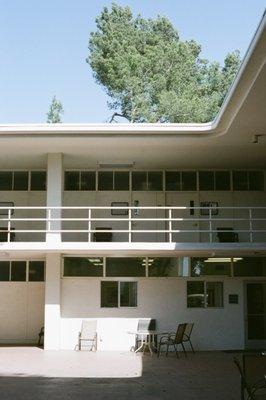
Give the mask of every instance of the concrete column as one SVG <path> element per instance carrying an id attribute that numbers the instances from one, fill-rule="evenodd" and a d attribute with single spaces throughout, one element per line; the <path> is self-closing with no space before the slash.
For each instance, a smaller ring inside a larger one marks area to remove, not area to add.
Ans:
<path id="1" fill-rule="evenodd" d="M 47 199 L 46 203 L 47 207 L 58 207 L 62 206 L 63 192 L 63 155 L 60 153 L 49 153 L 47 159 Z M 57 243 L 61 241 L 61 233 L 47 233 L 46 238 L 46 242 L 51 243 Z M 57 230 L 61 229 L 61 221 L 55 221 L 50 224 L 51 229 Z M 51 218 L 61 218 L 61 210 L 51 210 Z"/>
<path id="2" fill-rule="evenodd" d="M 46 270 L 45 293 L 45 315 L 44 348 L 47 350 L 56 350 L 60 349 L 60 327 L 61 309 L 60 311 L 61 301 L 61 254 L 46 254 Z"/>

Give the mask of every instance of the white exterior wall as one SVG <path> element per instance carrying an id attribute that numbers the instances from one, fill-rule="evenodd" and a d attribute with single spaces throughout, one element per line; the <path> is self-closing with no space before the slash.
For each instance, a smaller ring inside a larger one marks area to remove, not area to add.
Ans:
<path id="1" fill-rule="evenodd" d="M 100 282 L 111 278 L 62 278 L 61 308 L 61 349 L 74 349 L 77 344 L 78 334 L 83 319 L 97 319 L 99 340 L 98 345 L 98 350 L 123 350 L 128 351 L 134 344 L 134 336 L 126 332 L 136 329 L 139 318 L 155 318 L 158 330 L 169 331 L 175 331 L 178 323 L 187 322 L 194 322 L 193 343 L 196 349 L 205 350 L 232 349 L 240 349 L 244 347 L 244 318 L 243 281 L 235 278 L 224 278 L 214 277 L 200 280 L 224 282 L 224 308 L 205 309 L 201 308 L 187 308 L 186 279 L 182 278 L 115 278 L 111 280 L 138 280 L 138 308 L 100 308 Z M 239 294 L 239 304 L 228 304 L 228 293 Z"/>
<path id="2" fill-rule="evenodd" d="M 44 323 L 44 282 L 0 282 L 0 319 L 1 323 L 0 332 L 0 343 L 37 343 L 38 339 L 38 334 Z"/>

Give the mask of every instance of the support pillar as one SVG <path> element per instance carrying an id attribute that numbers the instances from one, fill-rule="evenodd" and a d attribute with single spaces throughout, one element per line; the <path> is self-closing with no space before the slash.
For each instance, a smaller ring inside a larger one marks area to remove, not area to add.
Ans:
<path id="1" fill-rule="evenodd" d="M 46 269 L 45 292 L 45 309 L 44 344 L 44 350 L 56 350 L 60 349 L 60 339 L 61 299 L 61 254 L 46 254 Z"/>
<path id="2" fill-rule="evenodd" d="M 49 153 L 47 159 L 47 199 L 46 203 L 47 207 L 62 207 L 63 189 L 63 155 L 60 153 Z M 53 244 L 61 242 L 61 233 L 48 232 L 46 236 L 46 242 Z M 61 221 L 55 221 L 50 223 L 50 230 L 61 230 Z M 52 218 L 61 218 L 61 210 L 51 210 L 50 214 Z M 49 226 L 49 221 L 47 224 L 47 229 Z"/>

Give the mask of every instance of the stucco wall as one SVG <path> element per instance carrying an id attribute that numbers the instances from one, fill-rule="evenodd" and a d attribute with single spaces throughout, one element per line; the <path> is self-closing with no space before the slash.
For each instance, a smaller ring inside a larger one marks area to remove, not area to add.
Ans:
<path id="1" fill-rule="evenodd" d="M 240 279 L 230 278 L 223 279 L 217 278 L 211 281 L 224 281 L 224 308 L 208 309 L 197 309 L 187 308 L 186 301 L 186 278 L 137 278 L 138 284 L 138 307 L 132 308 L 109 309 L 100 307 L 100 280 L 109 278 L 63 278 L 61 296 L 61 349 L 74 349 L 77 343 L 78 334 L 83 319 L 98 319 L 99 350 L 129 350 L 134 344 L 134 337 L 126 332 L 137 328 L 138 318 L 155 318 L 157 322 L 157 329 L 164 331 L 175 331 L 177 324 L 183 322 L 194 322 L 193 343 L 196 349 L 204 350 L 233 349 L 241 349 L 244 345 L 244 316 L 243 293 L 243 283 Z M 228 293 L 239 294 L 239 305 L 228 304 Z"/>

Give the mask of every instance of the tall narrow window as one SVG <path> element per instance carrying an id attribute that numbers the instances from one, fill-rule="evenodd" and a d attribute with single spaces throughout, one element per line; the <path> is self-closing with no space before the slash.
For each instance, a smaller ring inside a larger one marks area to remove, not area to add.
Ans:
<path id="1" fill-rule="evenodd" d="M 80 189 L 84 191 L 94 191 L 96 187 L 96 172 L 94 171 L 81 171 L 81 178 L 80 185 Z"/>
<path id="2" fill-rule="evenodd" d="M 148 172 L 148 190 L 153 191 L 159 191 L 163 190 L 163 175 L 161 171 L 152 171 Z"/>
<path id="3" fill-rule="evenodd" d="M 65 180 L 64 185 L 64 189 L 68 191 L 78 191 L 79 189 L 79 179 L 80 175 L 79 171 L 65 171 L 64 180 Z"/>
<path id="4" fill-rule="evenodd" d="M 101 284 L 101 307 L 116 308 L 118 307 L 118 282 L 116 281 L 102 281 Z"/>
<path id="5" fill-rule="evenodd" d="M 0 190 L 4 191 L 7 190 L 12 190 L 12 172 L 6 171 L 0 171 Z"/>
<path id="6" fill-rule="evenodd" d="M 212 171 L 199 171 L 199 190 L 206 190 L 213 191 L 214 189 L 214 172 Z"/>
<path id="7" fill-rule="evenodd" d="M 125 171 L 115 171 L 114 174 L 114 190 L 129 190 L 129 172 Z"/>
<path id="8" fill-rule="evenodd" d="M 111 171 L 100 171 L 98 174 L 98 190 L 104 190 L 108 191 L 109 190 L 113 190 L 113 172 Z"/>
<path id="9" fill-rule="evenodd" d="M 32 282 L 39 282 L 44 281 L 44 262 L 42 261 L 29 261 L 29 275 L 28 280 Z"/>
<path id="10" fill-rule="evenodd" d="M 182 171 L 181 177 L 182 181 L 182 190 L 185 191 L 196 191 L 197 189 L 197 175 L 196 171 Z"/>
<path id="11" fill-rule="evenodd" d="M 26 171 L 15 171 L 14 174 L 13 186 L 13 190 L 21 191 L 25 191 L 28 190 L 28 172 Z"/>
<path id="12" fill-rule="evenodd" d="M 26 281 L 26 262 L 24 261 L 12 261 L 11 264 L 11 281 Z"/>
<path id="13" fill-rule="evenodd" d="M 176 171 L 166 171 L 165 174 L 165 187 L 166 191 L 180 191 L 181 189 L 181 180 L 180 172 Z"/>
<path id="14" fill-rule="evenodd" d="M 132 190 L 137 191 L 143 191 L 147 190 L 147 172 L 133 171 L 132 174 Z"/>
<path id="15" fill-rule="evenodd" d="M 10 262 L 8 261 L 1 261 L 0 264 L 0 281 L 9 281 L 10 266 Z"/>
<path id="16" fill-rule="evenodd" d="M 45 191 L 46 189 L 46 171 L 31 171 L 31 190 L 34 191 Z"/>

